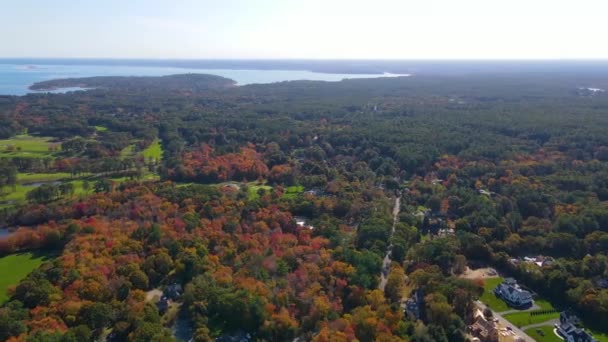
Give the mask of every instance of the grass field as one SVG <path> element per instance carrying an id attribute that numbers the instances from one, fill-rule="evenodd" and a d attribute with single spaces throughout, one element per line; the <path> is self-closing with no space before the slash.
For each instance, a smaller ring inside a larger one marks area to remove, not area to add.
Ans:
<path id="1" fill-rule="evenodd" d="M 135 153 L 135 146 L 136 145 L 133 144 L 129 145 L 123 149 L 122 149 L 120 153 L 120 157 L 124 158 L 128 158 L 132 157 Z"/>
<path id="2" fill-rule="evenodd" d="M 19 173 L 17 177 L 18 182 L 24 184 L 38 182 L 49 182 L 56 181 L 64 179 L 67 179 L 71 177 L 70 173 L 62 172 L 58 173 Z"/>
<path id="3" fill-rule="evenodd" d="M 259 189 L 263 189 L 267 192 L 271 191 L 273 189 L 271 186 L 265 185 L 255 185 L 252 184 L 248 185 L 248 199 L 251 200 L 255 200 L 259 198 L 260 197 L 258 193 Z"/>
<path id="4" fill-rule="evenodd" d="M 285 187 L 285 191 L 283 195 L 284 198 L 294 198 L 298 195 L 302 193 L 304 191 L 304 187 L 302 186 L 290 186 L 286 188 Z"/>
<path id="5" fill-rule="evenodd" d="M 588 331 L 592 333 L 593 337 L 599 342 L 608 342 L 608 333 L 600 333 L 600 332 L 589 329 L 587 329 Z"/>
<path id="6" fill-rule="evenodd" d="M 154 160 L 160 161 L 162 157 L 162 147 L 159 139 L 155 139 L 152 143 L 152 144 L 143 151 L 143 155 L 146 161 L 151 159 Z"/>
<path id="7" fill-rule="evenodd" d="M 103 132 L 108 130 L 108 128 L 103 126 L 94 126 L 95 130 L 99 132 Z"/>
<path id="8" fill-rule="evenodd" d="M 542 299 L 539 299 L 535 298 L 534 301 L 535 304 L 540 307 L 540 310 L 553 310 L 555 309 L 551 303 L 546 300 Z"/>
<path id="9" fill-rule="evenodd" d="M 8 298 L 7 289 L 12 286 L 16 285 L 31 272 L 38 267 L 45 261 L 49 259 L 49 257 L 45 255 L 36 255 L 32 253 L 21 253 L 19 254 L 13 254 L 0 258 L 0 304 L 5 302 Z"/>
<path id="10" fill-rule="evenodd" d="M 60 143 L 50 143 L 52 138 L 46 137 L 37 137 L 25 134 L 16 136 L 10 139 L 4 139 L 0 140 L 0 151 L 2 155 L 19 156 L 44 155 L 53 153 L 48 149 L 52 146 L 60 150 Z"/>
<path id="11" fill-rule="evenodd" d="M 500 276 L 495 278 L 488 278 L 484 279 L 484 291 L 482 296 L 478 299 L 495 311 L 498 312 L 506 311 L 511 309 L 504 301 L 498 298 L 494 295 L 493 290 L 504 280 Z"/>
<path id="12" fill-rule="evenodd" d="M 27 186 L 18 184 L 14 187 L 4 187 L 3 191 L 0 195 L 0 201 L 10 201 L 17 202 L 25 200 L 27 192 L 28 192 L 35 188 L 32 186 Z"/>
<path id="13" fill-rule="evenodd" d="M 534 328 L 523 331 L 538 342 L 560 342 L 564 341 L 557 337 L 553 331 L 554 327 L 552 326 L 543 326 L 545 327 Z M 538 332 L 542 330 L 542 334 Z"/>
<path id="14" fill-rule="evenodd" d="M 547 313 L 549 314 L 532 315 L 531 312 L 518 312 L 504 315 L 503 317 L 518 327 L 521 327 L 533 324 L 541 323 L 552 319 L 559 318 L 559 312 Z"/>

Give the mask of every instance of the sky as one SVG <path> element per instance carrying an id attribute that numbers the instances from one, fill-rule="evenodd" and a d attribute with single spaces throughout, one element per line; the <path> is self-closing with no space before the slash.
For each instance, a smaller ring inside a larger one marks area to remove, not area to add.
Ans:
<path id="1" fill-rule="evenodd" d="M 314 59 L 608 59 L 608 19 L 608 1 L 601 0 L 301 0 L 31 0 L 0 0 L 0 58 L 31 57 L 196 59 L 276 59 L 291 58 Z"/>

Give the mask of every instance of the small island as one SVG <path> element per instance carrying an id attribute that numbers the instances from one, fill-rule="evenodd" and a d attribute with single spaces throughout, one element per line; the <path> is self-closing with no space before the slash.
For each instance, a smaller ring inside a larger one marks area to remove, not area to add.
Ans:
<path id="1" fill-rule="evenodd" d="M 200 74 L 177 74 L 179 75 L 159 76 L 109 76 L 78 78 L 57 79 L 39 82 L 35 83 L 29 87 L 30 90 L 39 91 L 52 91 L 65 88 L 98 89 L 112 89 L 126 91 L 153 91 L 188 92 L 198 93 L 216 89 L 228 88 L 236 86 L 236 82 L 230 79 L 214 75 Z"/>

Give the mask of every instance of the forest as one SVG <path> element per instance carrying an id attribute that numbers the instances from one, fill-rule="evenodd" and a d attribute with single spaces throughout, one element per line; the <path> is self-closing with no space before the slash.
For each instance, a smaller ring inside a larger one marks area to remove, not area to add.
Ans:
<path id="1" fill-rule="evenodd" d="M 176 322 L 185 321 L 193 341 L 405 341 L 466 341 L 476 301 L 484 295 L 484 280 L 461 277 L 468 267 L 491 267 L 519 281 L 557 308 L 575 311 L 587 328 L 605 334 L 608 311 L 608 96 L 608 73 L 579 73 L 563 72 L 479 73 L 344 80 L 340 82 L 297 81 L 241 86 L 219 76 L 187 74 L 162 77 L 107 77 L 45 81 L 32 88 L 83 87 L 86 91 L 0 96 L 0 228 L 0 260 L 33 253 L 41 262 L 31 262 L 32 272 L 1 289 L 7 296 L 0 296 L 0 341 L 173 341 L 180 338 L 175 331 Z M 405 300 L 423 292 L 419 318 L 404 312 Z M 540 266 L 521 261 L 532 255 L 552 260 Z M 389 266 L 382 265 L 388 250 Z M 395 218 L 393 204 L 400 204 Z"/>

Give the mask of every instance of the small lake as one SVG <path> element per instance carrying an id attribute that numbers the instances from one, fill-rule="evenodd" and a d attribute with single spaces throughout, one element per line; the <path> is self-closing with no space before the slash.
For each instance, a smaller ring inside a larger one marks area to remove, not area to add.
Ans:
<path id="1" fill-rule="evenodd" d="M 0 64 L 0 95 L 23 95 L 37 92 L 27 89 L 31 85 L 37 82 L 54 79 L 100 76 L 160 76 L 190 73 L 209 74 L 216 75 L 232 79 L 239 85 L 243 85 L 259 83 L 272 83 L 285 81 L 300 80 L 337 81 L 350 78 L 371 78 L 404 76 L 395 74 L 338 74 L 314 72 L 303 70 L 248 70 L 226 69 L 196 69 L 168 67 L 87 65 L 36 65 Z M 80 88 L 63 88 L 46 92 L 60 93 L 69 91 L 84 90 Z"/>

